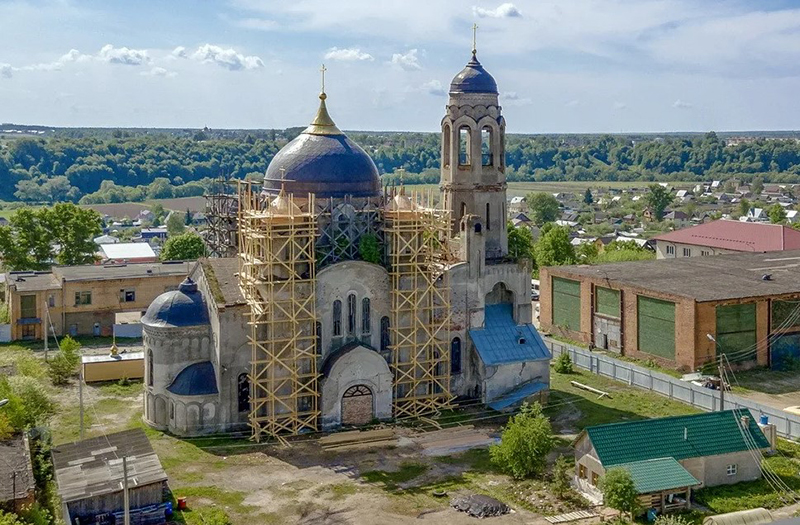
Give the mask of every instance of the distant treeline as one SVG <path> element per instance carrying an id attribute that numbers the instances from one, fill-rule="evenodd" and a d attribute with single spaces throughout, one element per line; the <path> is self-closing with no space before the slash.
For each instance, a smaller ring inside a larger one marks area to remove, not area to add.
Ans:
<path id="1" fill-rule="evenodd" d="M 114 202 L 201 194 L 214 178 L 223 175 L 233 178 L 256 178 L 262 176 L 275 153 L 303 128 L 293 128 L 282 131 L 242 132 L 188 131 L 184 134 L 132 132 L 115 130 L 99 130 L 93 137 L 88 130 L 75 131 L 73 137 L 64 129 L 41 138 L 12 138 L 0 143 L 0 200 Z M 506 157 L 508 181 L 695 181 L 736 177 L 747 182 L 757 175 L 767 182 L 800 182 L 800 142 L 794 139 L 760 139 L 729 146 L 713 132 L 705 135 L 656 137 L 652 136 L 508 136 Z M 432 133 L 356 133 L 350 135 L 370 153 L 387 183 L 398 182 L 397 170 L 403 167 L 405 183 L 436 183 L 439 179 L 440 135 Z"/>

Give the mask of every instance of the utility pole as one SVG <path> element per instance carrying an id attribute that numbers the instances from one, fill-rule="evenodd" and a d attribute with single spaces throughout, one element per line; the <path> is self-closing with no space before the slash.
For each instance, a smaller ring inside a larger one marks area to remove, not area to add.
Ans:
<path id="1" fill-rule="evenodd" d="M 12 493 L 13 507 L 15 514 L 17 511 L 17 505 L 16 484 L 16 470 L 12 470 Z"/>
<path id="2" fill-rule="evenodd" d="M 720 411 L 724 411 L 724 397 L 725 387 L 726 387 L 724 378 L 723 369 L 723 362 L 724 354 L 719 355 L 718 371 L 720 379 Z"/>
<path id="3" fill-rule="evenodd" d="M 46 363 L 48 360 L 48 346 L 49 324 L 49 310 L 47 307 L 45 312 L 44 335 L 44 357 Z"/>
<path id="4" fill-rule="evenodd" d="M 84 440 L 84 416 L 83 393 L 83 367 L 81 362 L 79 374 L 79 408 L 80 426 L 79 424 L 80 432 L 80 440 Z"/>
<path id="5" fill-rule="evenodd" d="M 122 459 L 123 465 L 123 478 L 124 518 L 124 525 L 130 525 L 129 493 L 128 488 L 128 478 L 127 461 L 127 457 L 124 456 Z"/>

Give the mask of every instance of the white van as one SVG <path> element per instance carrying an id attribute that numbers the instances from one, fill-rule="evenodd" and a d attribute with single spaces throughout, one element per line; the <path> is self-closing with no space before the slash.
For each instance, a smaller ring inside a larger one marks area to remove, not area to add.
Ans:
<path id="1" fill-rule="evenodd" d="M 531 279 L 531 300 L 534 301 L 538 301 L 539 299 L 540 284 L 539 280 L 533 279 Z"/>

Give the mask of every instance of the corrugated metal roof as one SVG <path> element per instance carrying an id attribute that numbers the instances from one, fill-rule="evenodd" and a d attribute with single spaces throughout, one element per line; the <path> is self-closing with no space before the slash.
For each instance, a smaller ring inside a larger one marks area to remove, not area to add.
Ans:
<path id="1" fill-rule="evenodd" d="M 494 410 L 501 411 L 518 403 L 538 392 L 548 388 L 548 384 L 537 381 L 531 381 L 517 386 L 489 403 L 488 406 Z"/>
<path id="2" fill-rule="evenodd" d="M 22 434 L 18 434 L 0 442 L 0 502 L 7 502 L 16 499 L 24 499 L 35 487 L 35 481 L 32 470 L 31 460 L 26 440 Z M 11 482 L 13 473 L 16 473 L 16 492 Z"/>
<path id="3" fill-rule="evenodd" d="M 142 429 L 134 429 L 58 446 L 52 449 L 52 454 L 59 495 L 65 503 L 105 494 L 122 491 L 123 470 L 122 458 L 127 457 L 129 488 L 165 481 L 167 476 L 147 437 Z"/>
<path id="4" fill-rule="evenodd" d="M 516 325 L 514 321 L 511 304 L 486 305 L 484 328 L 470 330 L 469 334 L 482 360 L 485 365 L 496 365 L 539 360 L 550 359 L 551 355 L 535 328 L 530 324 Z"/>
<path id="5" fill-rule="evenodd" d="M 800 249 L 800 232 L 788 226 L 773 224 L 768 224 L 720 219 L 715 221 L 658 235 L 653 238 L 655 240 L 710 247 L 729 250 L 752 252 L 763 252 Z"/>
<path id="6" fill-rule="evenodd" d="M 623 464 L 617 467 L 629 470 L 638 494 L 643 494 L 699 485 L 701 483 L 673 458 L 668 457 Z"/>
<path id="7" fill-rule="evenodd" d="M 100 251 L 105 259 L 123 260 L 128 259 L 142 259 L 147 258 L 156 259 L 155 253 L 149 244 L 142 242 L 140 243 L 125 243 L 103 244 L 99 246 Z"/>
<path id="8" fill-rule="evenodd" d="M 769 448 L 769 443 L 749 411 L 745 409 L 725 411 L 633 421 L 589 427 L 585 429 L 597 453 L 598 457 L 605 468 L 623 464 L 658 458 L 671 457 L 677 460 L 696 457 L 704 457 L 748 450 L 748 446 L 740 430 L 739 417 L 748 416 L 750 437 L 761 448 Z"/>

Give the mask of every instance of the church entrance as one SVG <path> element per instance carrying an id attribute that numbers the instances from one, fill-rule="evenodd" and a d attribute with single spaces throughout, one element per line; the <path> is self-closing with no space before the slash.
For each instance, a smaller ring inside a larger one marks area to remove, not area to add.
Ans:
<path id="1" fill-rule="evenodd" d="M 367 386 L 361 385 L 356 385 L 347 389 L 342 396 L 341 405 L 341 424 L 348 426 L 361 426 L 369 423 L 374 419 L 373 404 L 373 393 Z"/>

